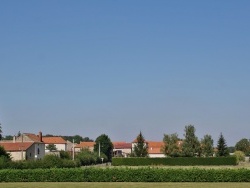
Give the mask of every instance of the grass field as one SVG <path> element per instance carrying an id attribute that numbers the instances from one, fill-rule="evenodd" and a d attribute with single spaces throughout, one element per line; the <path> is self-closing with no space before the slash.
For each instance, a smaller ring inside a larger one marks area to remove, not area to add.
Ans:
<path id="1" fill-rule="evenodd" d="M 206 188 L 250 188 L 250 183 L 0 183 L 0 187 L 3 188 L 17 188 L 15 187 L 22 188 L 128 188 L 126 187 L 133 188 L 156 188 L 154 187 L 161 188 L 165 187 L 172 188 L 177 188 L 175 187 L 182 188 L 201 188 L 199 187 Z"/>

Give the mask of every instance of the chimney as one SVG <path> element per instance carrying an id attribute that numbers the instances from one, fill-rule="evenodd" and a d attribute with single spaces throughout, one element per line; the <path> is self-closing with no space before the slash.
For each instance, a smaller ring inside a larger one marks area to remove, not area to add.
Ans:
<path id="1" fill-rule="evenodd" d="M 14 134 L 13 139 L 13 143 L 17 142 L 16 141 L 16 136 Z"/>
<path id="2" fill-rule="evenodd" d="M 42 132 L 40 130 L 39 135 L 39 141 L 42 142 Z"/>

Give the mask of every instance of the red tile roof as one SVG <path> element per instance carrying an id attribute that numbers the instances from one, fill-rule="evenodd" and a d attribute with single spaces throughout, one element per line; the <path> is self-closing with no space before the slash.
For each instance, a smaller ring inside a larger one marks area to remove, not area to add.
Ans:
<path id="1" fill-rule="evenodd" d="M 151 154 L 160 154 L 164 152 L 161 151 L 163 146 L 164 146 L 164 142 L 147 141 L 148 147 L 148 153 Z"/>
<path id="2" fill-rule="evenodd" d="M 132 147 L 132 143 L 120 142 L 113 142 L 114 149 L 131 149 Z"/>
<path id="3" fill-rule="evenodd" d="M 45 144 L 66 144 L 67 142 L 61 137 L 43 137 L 42 139 Z"/>
<path id="4" fill-rule="evenodd" d="M 77 148 L 87 148 L 94 147 L 95 143 L 96 142 L 80 142 L 80 144 L 78 144 L 74 147 Z"/>
<path id="5" fill-rule="evenodd" d="M 23 133 L 23 136 L 26 136 L 31 140 L 35 142 L 40 142 L 40 139 L 38 135 L 30 133 Z M 21 136 L 20 135 L 20 137 L 21 137 Z"/>
<path id="6" fill-rule="evenodd" d="M 24 151 L 26 150 L 34 144 L 34 142 L 14 142 L 16 143 L 10 142 L 2 142 L 1 144 L 0 142 L 0 146 L 3 146 L 5 150 L 10 152 L 13 151 L 19 151 L 23 150 Z"/>

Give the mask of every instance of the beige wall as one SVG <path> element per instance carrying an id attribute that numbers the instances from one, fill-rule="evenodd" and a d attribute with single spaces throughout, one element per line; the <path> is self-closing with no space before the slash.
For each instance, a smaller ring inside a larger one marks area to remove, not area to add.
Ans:
<path id="1" fill-rule="evenodd" d="M 66 151 L 66 144 L 53 144 L 56 146 L 57 150 L 58 151 L 62 151 L 60 150 Z M 50 144 L 45 144 L 45 153 L 46 152 L 50 152 L 50 151 L 46 149 L 46 147 Z"/>
<path id="2" fill-rule="evenodd" d="M 164 158 L 167 157 L 163 154 L 149 154 L 149 157 L 154 158 Z"/>
<path id="3" fill-rule="evenodd" d="M 26 153 L 25 151 L 16 151 L 12 152 L 7 152 L 10 153 L 12 161 L 13 160 L 14 161 L 21 160 L 25 160 L 26 158 L 25 159 Z"/>

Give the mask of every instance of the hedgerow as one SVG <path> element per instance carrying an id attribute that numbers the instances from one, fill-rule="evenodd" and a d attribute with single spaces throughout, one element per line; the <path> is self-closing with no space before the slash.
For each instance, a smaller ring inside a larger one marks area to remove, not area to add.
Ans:
<path id="1" fill-rule="evenodd" d="M 215 165 L 237 165 L 237 162 L 236 157 L 211 157 L 207 158 L 197 157 L 180 157 L 176 158 L 113 158 L 112 161 L 112 165 L 115 166 L 139 166 L 158 165 L 178 166 L 193 166 L 202 165 L 206 166 Z"/>
<path id="2" fill-rule="evenodd" d="M 0 158 L 0 169 L 27 169 L 46 168 L 70 168 L 79 167 L 80 165 L 81 164 L 77 161 L 74 161 L 66 159 L 62 159 L 56 156 L 52 155 L 47 155 L 41 160 L 34 160 L 16 161 L 8 161 L 3 159 L 5 158 Z"/>
<path id="3" fill-rule="evenodd" d="M 185 169 L 177 168 L 179 169 L 163 168 L 141 168 L 96 168 L 86 167 L 88 168 L 58 169 L 29 169 L 24 170 L 16 169 L 8 169 L 0 170 L 0 182 L 250 182 L 250 170 L 244 169 L 209 169 L 191 168 Z"/>

